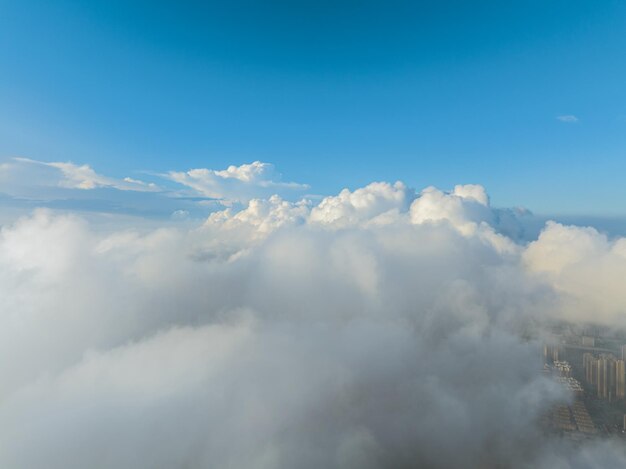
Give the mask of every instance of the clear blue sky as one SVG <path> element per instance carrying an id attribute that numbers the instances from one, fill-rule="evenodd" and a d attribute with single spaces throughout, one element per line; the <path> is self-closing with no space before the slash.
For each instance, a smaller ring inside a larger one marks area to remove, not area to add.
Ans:
<path id="1" fill-rule="evenodd" d="M 626 2 L 561 0 L 487 1 L 248 1 L 208 2 L 58 1 L 4 0 L 0 4 L 0 158 L 20 156 L 46 161 L 70 161 L 89 164 L 99 172 L 118 177 L 149 171 L 186 170 L 195 167 L 218 168 L 259 160 L 273 163 L 287 180 L 309 183 L 315 193 L 334 193 L 345 186 L 354 188 L 375 180 L 401 180 L 418 189 L 431 184 L 447 189 L 457 183 L 485 184 L 497 206 L 524 205 L 539 213 L 626 214 Z M 574 115 L 578 122 L 563 122 L 556 117 Z"/>

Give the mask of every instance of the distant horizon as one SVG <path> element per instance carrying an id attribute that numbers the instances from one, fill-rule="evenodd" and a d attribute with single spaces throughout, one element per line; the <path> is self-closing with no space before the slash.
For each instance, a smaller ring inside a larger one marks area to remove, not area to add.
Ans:
<path id="1" fill-rule="evenodd" d="M 38 207 L 82 213 L 98 213 L 142 218 L 183 220 L 177 213 L 185 213 L 187 219 L 201 221 L 214 212 L 232 206 L 245 208 L 251 198 L 266 198 L 275 194 L 288 201 L 308 200 L 315 205 L 326 198 L 338 195 L 315 193 L 315 187 L 303 182 L 291 182 L 270 163 L 257 161 L 219 169 L 195 168 L 183 171 L 172 170 L 161 174 L 151 171 L 135 171 L 118 178 L 99 173 L 89 165 L 66 162 L 49 162 L 13 157 L 0 164 L 0 184 L 0 205 L 6 212 L 0 223 L 9 223 L 18 216 L 26 215 Z M 521 205 L 505 206 L 491 200 L 491 205 L 498 209 L 524 210 L 528 212 L 527 228 L 532 232 L 531 240 L 538 235 L 546 221 L 553 220 L 567 224 L 593 227 L 613 237 L 626 235 L 626 214 L 565 211 L 558 213 L 539 212 L 530 207 Z M 386 182 L 402 182 L 419 197 L 420 192 L 430 186 L 414 187 L 399 178 L 394 181 L 373 181 L 369 183 Z M 249 176 L 238 174 L 244 168 L 254 168 Z M 362 187 L 343 186 L 341 190 L 355 191 Z M 230 167 L 236 173 L 226 174 Z M 453 187 L 437 189 L 450 191 Z M 214 179 L 206 180 L 207 173 Z M 199 171 L 206 173 L 198 178 Z M 490 197 L 489 187 L 484 187 Z"/>

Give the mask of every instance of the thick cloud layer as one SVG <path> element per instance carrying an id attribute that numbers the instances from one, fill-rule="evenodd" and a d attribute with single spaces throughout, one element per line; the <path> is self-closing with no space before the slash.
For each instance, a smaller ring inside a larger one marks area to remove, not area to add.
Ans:
<path id="1" fill-rule="evenodd" d="M 610 240 L 595 231 L 549 223 L 536 241 L 526 246 L 507 234 L 512 219 L 493 209 L 482 186 L 457 186 L 450 194 L 430 187 L 418 195 L 401 184 L 376 183 L 320 201 L 291 203 L 278 197 L 251 200 L 243 210 L 228 209 L 212 214 L 203 225 L 188 231 L 166 228 L 143 233 L 127 230 L 102 233 L 80 218 L 38 211 L 1 230 L 0 242 L 0 466 L 10 468 L 201 468 L 276 468 L 571 467 L 588 460 L 601 467 L 624 463 L 623 453 L 608 443 L 571 447 L 542 435 L 537 420 L 553 403 L 568 399 L 563 390 L 540 374 L 541 322 L 557 317 L 586 321 L 585 307 L 603 306 L 600 320 L 621 321 L 626 301 L 613 280 L 625 270 L 624 239 Z M 596 279 L 584 290 L 579 285 L 592 277 Z"/>

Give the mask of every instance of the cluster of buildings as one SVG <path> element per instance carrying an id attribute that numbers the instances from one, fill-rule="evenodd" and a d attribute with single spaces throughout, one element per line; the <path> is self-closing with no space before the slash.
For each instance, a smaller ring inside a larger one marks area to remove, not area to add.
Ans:
<path id="1" fill-rule="evenodd" d="M 558 382 L 575 396 L 581 398 L 584 394 L 584 390 L 580 382 L 576 379 L 572 377 L 572 366 L 566 361 L 555 360 L 550 364 L 544 364 L 544 373 L 550 375 Z"/>
<path id="2" fill-rule="evenodd" d="M 625 360 L 616 358 L 613 354 L 602 353 L 597 356 L 588 352 L 583 354 L 583 365 L 585 381 L 594 387 L 597 393 L 597 397 L 601 399 L 605 399 L 611 402 L 615 400 L 622 400 L 626 398 L 626 367 Z M 623 348 L 622 353 L 626 352 Z"/>
<path id="3" fill-rule="evenodd" d="M 556 360 L 554 362 L 553 360 L 552 368 L 557 372 L 559 376 L 564 377 L 571 377 L 572 368 L 570 364 L 566 361 L 562 361 Z"/>
<path id="4" fill-rule="evenodd" d="M 622 353 L 620 359 L 609 350 L 596 347 L 595 337 L 582 336 L 582 341 L 577 344 L 565 343 L 544 346 L 544 358 L 546 363 L 551 363 L 550 367 L 555 375 L 570 378 L 572 374 L 572 366 L 562 358 L 566 356 L 573 358 L 578 365 L 582 362 L 582 374 L 578 373 L 578 377 L 592 387 L 598 398 L 610 401 L 626 400 L 626 344 L 612 352 Z M 575 354 L 582 353 L 582 361 L 580 355 Z"/>
<path id="5" fill-rule="evenodd" d="M 555 430 L 560 431 L 570 439 L 577 439 L 576 434 L 581 438 L 588 437 L 597 433 L 598 431 L 591 418 L 583 402 L 576 400 L 570 405 L 556 405 L 547 416 L 547 420 L 543 423 Z"/>
<path id="6" fill-rule="evenodd" d="M 544 363 L 544 373 L 549 375 L 567 389 L 576 397 L 571 404 L 564 404 L 555 406 L 547 416 L 544 424 L 556 431 L 561 432 L 569 438 L 572 439 L 589 437 L 597 432 L 596 428 L 584 404 L 580 399 L 584 396 L 584 390 L 580 382 L 572 376 L 572 366 L 566 361 L 562 360 L 558 360 L 558 348 L 550 349 L 545 348 L 544 353 L 550 363 Z"/>
<path id="7" fill-rule="evenodd" d="M 576 400 L 570 407 L 571 412 L 573 416 L 578 429 L 580 431 L 587 434 L 593 434 L 597 432 L 596 427 L 593 422 L 583 402 Z"/>
<path id="8" fill-rule="evenodd" d="M 574 440 L 591 438 L 598 434 L 610 434 L 619 433 L 626 439 L 626 334 L 618 335 L 608 331 L 590 329 L 585 331 L 569 330 L 566 325 L 554 329 L 552 338 L 544 347 L 544 373 L 550 376 L 568 390 L 573 397 L 572 401 L 555 407 L 544 417 L 547 428 L 558 432 L 564 437 Z"/>
<path id="9" fill-rule="evenodd" d="M 562 353 L 562 347 L 559 345 L 549 345 L 545 344 L 543 352 L 544 354 L 544 360 L 547 362 L 555 362 L 559 361 L 560 356 Z"/>

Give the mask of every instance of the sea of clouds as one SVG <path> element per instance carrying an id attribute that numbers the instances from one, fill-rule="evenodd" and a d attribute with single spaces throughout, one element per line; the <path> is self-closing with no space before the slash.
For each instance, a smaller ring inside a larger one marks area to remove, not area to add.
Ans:
<path id="1" fill-rule="evenodd" d="M 538 420 L 553 405 L 571 397 L 541 373 L 541 346 L 546 322 L 562 320 L 626 327 L 626 238 L 611 238 L 593 229 L 549 222 L 533 240 L 524 236 L 523 212 L 491 208 L 486 191 L 479 185 L 461 185 L 446 193 L 431 186 L 418 193 L 401 183 L 378 182 L 317 201 L 289 201 L 277 196 L 245 200 L 242 207 L 215 211 L 201 224 L 188 228 L 168 224 L 156 229 L 98 229 L 80 215 L 38 209 L 1 227 L 0 235 L 0 468 L 80 468 L 379 469 L 472 467 L 624 467 L 624 450 L 610 441 L 573 446 L 543 434 Z"/>

